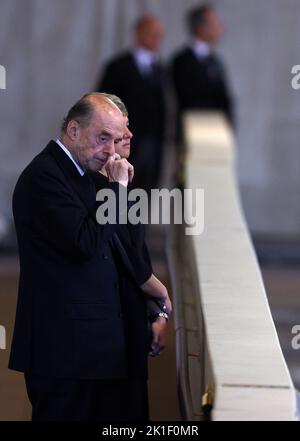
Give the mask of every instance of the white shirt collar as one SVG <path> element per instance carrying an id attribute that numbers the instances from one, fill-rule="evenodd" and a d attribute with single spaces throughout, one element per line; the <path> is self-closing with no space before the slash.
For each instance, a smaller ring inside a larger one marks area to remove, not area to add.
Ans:
<path id="1" fill-rule="evenodd" d="M 74 159 L 71 154 L 69 150 L 65 147 L 59 139 L 57 139 L 56 142 L 62 149 L 71 160 L 73 162 L 81 176 L 83 176 L 85 173 L 82 169 Z"/>
<path id="2" fill-rule="evenodd" d="M 133 51 L 133 55 L 138 66 L 141 71 L 146 72 L 151 68 L 152 63 L 156 61 L 157 59 L 157 54 L 142 47 L 138 46 L 136 46 Z"/>
<path id="3" fill-rule="evenodd" d="M 198 39 L 194 39 L 191 43 L 192 48 L 198 58 L 204 58 L 210 55 L 211 51 L 211 48 L 208 43 Z"/>

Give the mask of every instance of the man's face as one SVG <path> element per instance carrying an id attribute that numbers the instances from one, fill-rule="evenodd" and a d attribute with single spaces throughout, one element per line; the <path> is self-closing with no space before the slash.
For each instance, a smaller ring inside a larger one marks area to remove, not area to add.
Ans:
<path id="1" fill-rule="evenodd" d="M 143 25 L 137 33 L 137 41 L 139 45 L 150 51 L 155 52 L 159 51 L 164 33 L 164 29 L 162 24 L 157 20 L 150 20 Z"/>
<path id="2" fill-rule="evenodd" d="M 212 9 L 212 10 L 207 11 L 205 19 L 205 23 L 199 29 L 198 36 L 202 39 L 212 45 L 218 43 L 224 32 L 224 27 L 216 11 Z"/>
<path id="3" fill-rule="evenodd" d="M 116 153 L 118 153 L 121 157 L 122 158 L 128 159 L 128 158 L 130 154 L 131 143 L 131 139 L 133 136 L 132 132 L 129 129 L 129 122 L 128 117 L 122 117 L 124 118 L 125 126 L 125 131 L 123 135 L 123 139 L 121 143 L 116 144 L 115 149 Z"/>
<path id="4" fill-rule="evenodd" d="M 77 161 L 85 171 L 98 171 L 103 167 L 111 155 L 115 154 L 115 148 L 118 144 L 122 143 L 123 135 L 125 131 L 125 123 L 123 115 L 119 112 L 114 110 L 108 111 L 100 111 L 94 110 L 94 114 L 88 127 L 83 127 L 78 124 L 76 136 L 73 142 L 73 153 Z"/>

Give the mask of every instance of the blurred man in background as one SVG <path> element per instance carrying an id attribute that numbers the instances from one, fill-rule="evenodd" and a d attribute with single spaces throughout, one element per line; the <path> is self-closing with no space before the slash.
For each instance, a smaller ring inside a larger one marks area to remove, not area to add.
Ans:
<path id="1" fill-rule="evenodd" d="M 5 238 L 8 233 L 8 224 L 4 216 L 0 213 L 0 247 L 2 243 L 2 242 Z"/>
<path id="2" fill-rule="evenodd" d="M 96 89 L 117 95 L 126 103 L 131 119 L 131 129 L 135 135 L 132 141 L 131 161 L 135 168 L 134 187 L 144 188 L 148 193 L 151 188 L 157 188 L 161 168 L 165 123 L 164 74 L 158 55 L 164 32 L 163 24 L 155 16 L 144 16 L 138 19 L 134 27 L 134 44 L 131 49 L 109 62 L 105 69 Z"/>
<path id="3" fill-rule="evenodd" d="M 223 26 L 217 13 L 211 5 L 206 4 L 189 11 L 187 15 L 187 23 L 189 32 L 191 36 L 190 44 L 185 48 L 175 55 L 172 65 L 172 69 L 175 91 L 178 103 L 179 117 L 184 111 L 191 110 L 210 110 L 223 112 L 231 123 L 233 122 L 233 105 L 231 96 L 227 82 L 224 67 L 219 57 L 214 52 L 214 47 L 220 39 L 223 33 Z"/>

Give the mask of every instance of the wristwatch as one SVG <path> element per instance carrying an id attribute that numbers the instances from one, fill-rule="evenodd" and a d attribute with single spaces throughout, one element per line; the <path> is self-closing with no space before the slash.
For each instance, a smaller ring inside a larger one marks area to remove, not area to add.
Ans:
<path id="1" fill-rule="evenodd" d="M 150 323 L 154 322 L 158 317 L 162 317 L 166 319 L 167 320 L 169 319 L 169 315 L 168 315 L 166 306 L 162 300 L 151 297 L 147 300 L 147 311 L 148 319 Z"/>
<path id="2" fill-rule="evenodd" d="M 153 317 L 152 320 L 155 321 L 156 321 L 157 318 L 162 317 L 166 319 L 167 322 L 169 318 L 169 317 L 167 313 L 165 312 L 158 312 L 160 313 L 156 313 Z"/>

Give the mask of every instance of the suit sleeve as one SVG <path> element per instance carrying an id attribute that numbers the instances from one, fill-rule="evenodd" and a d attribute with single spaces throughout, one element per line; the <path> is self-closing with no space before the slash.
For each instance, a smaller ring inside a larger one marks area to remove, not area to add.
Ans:
<path id="1" fill-rule="evenodd" d="M 134 225 L 129 224 L 125 225 L 122 225 L 118 233 L 119 238 L 121 242 L 132 267 L 134 272 L 134 276 L 137 284 L 140 286 L 142 285 L 149 279 L 153 272 L 151 262 L 147 248 L 147 247 L 144 241 L 140 242 L 141 241 L 136 239 L 142 237 L 140 231 L 142 224 Z M 132 239 L 132 234 L 135 234 L 135 240 Z"/>
<path id="2" fill-rule="evenodd" d="M 147 314 L 148 320 L 152 323 L 154 319 L 155 315 L 161 312 L 165 312 L 163 308 L 163 303 L 158 299 L 151 297 L 150 296 L 147 300 Z"/>
<path id="3" fill-rule="evenodd" d="M 134 268 L 135 278 L 139 286 L 144 284 L 150 277 L 153 272 L 151 261 L 147 246 L 145 240 L 145 230 L 144 225 L 141 224 L 133 225 L 129 223 L 121 226 L 119 230 L 118 235 L 129 259 L 132 266 Z M 97 191 L 102 188 L 109 187 L 110 183 L 106 177 L 99 173 L 94 173 L 92 176 Z"/>
<path id="4" fill-rule="evenodd" d="M 137 250 L 133 248 L 128 252 L 128 255 L 134 267 L 135 271 L 136 279 L 139 286 L 143 285 L 150 277 L 151 276 L 153 272 L 151 263 L 148 252 L 146 254 L 145 250 L 147 250 L 146 245 L 144 245 L 145 249 L 142 250 L 142 253 Z"/>
<path id="5" fill-rule="evenodd" d="M 128 223 L 128 228 L 132 246 L 131 247 L 132 252 L 135 257 L 135 268 L 139 285 L 143 285 L 150 277 L 153 272 L 153 270 L 149 253 L 146 243 L 145 238 L 145 229 L 144 225 L 140 224 L 134 225 Z"/>

